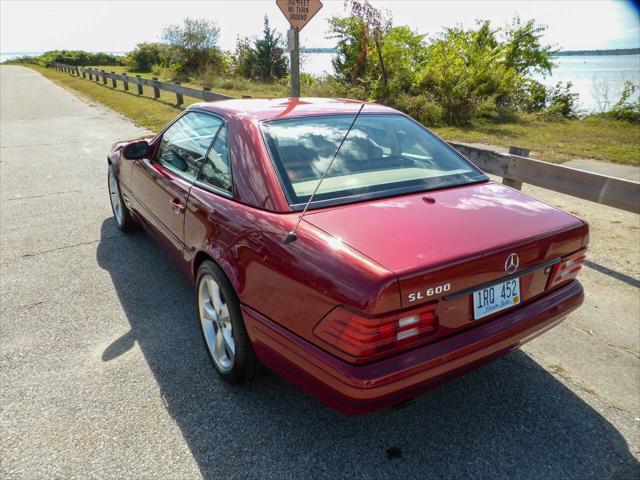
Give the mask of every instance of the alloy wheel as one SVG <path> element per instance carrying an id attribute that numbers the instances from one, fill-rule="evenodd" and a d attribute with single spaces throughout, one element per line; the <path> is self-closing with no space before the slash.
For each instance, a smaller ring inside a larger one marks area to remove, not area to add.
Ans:
<path id="1" fill-rule="evenodd" d="M 109 189 L 110 199 L 114 215 L 119 225 L 123 225 L 124 221 L 124 214 L 118 182 L 110 167 L 108 175 L 109 177 Z"/>
<path id="2" fill-rule="evenodd" d="M 206 343 L 212 358 L 220 372 L 227 373 L 233 368 L 235 356 L 235 345 L 233 327 L 228 306 L 219 285 L 211 275 L 206 274 L 201 279 L 198 291 L 198 303 L 200 320 Z"/>

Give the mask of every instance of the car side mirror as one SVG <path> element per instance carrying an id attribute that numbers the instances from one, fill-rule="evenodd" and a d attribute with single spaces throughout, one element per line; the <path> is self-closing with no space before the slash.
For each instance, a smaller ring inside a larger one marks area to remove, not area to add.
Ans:
<path id="1" fill-rule="evenodd" d="M 143 140 L 131 143 L 125 146 L 123 150 L 123 154 L 125 158 L 133 160 L 143 158 L 147 156 L 149 149 L 149 145 L 147 141 Z"/>

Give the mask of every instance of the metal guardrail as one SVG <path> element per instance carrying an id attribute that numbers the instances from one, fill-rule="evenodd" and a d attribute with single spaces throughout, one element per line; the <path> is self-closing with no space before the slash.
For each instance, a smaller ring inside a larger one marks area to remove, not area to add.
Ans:
<path id="1" fill-rule="evenodd" d="M 485 172 L 502 177 L 503 183 L 518 189 L 525 183 L 628 211 L 635 213 L 640 213 L 640 183 L 599 174 L 529 158 L 511 153 L 504 153 L 459 143 L 449 143 Z"/>
<path id="2" fill-rule="evenodd" d="M 92 81 L 101 82 L 105 85 L 110 83 L 113 88 L 118 88 L 119 81 L 124 91 L 129 91 L 130 84 L 136 86 L 138 95 L 144 95 L 143 86 L 152 87 L 154 98 L 160 98 L 160 91 L 173 92 L 176 96 L 176 105 L 183 105 L 185 96 L 206 101 L 213 101 L 231 99 L 232 97 L 213 92 L 206 86 L 201 90 L 189 87 L 184 87 L 178 82 L 169 83 L 160 81 L 156 78 L 149 79 L 143 78 L 139 75 L 131 76 L 124 74 L 117 74 L 114 72 L 107 72 L 102 69 L 96 69 L 69 65 L 53 62 L 47 62 L 46 66 L 50 68 Z"/>
<path id="3" fill-rule="evenodd" d="M 464 144 L 449 142 L 452 146 L 486 172 L 503 178 L 503 183 L 520 190 L 523 183 L 529 184 L 635 213 L 640 213 L 640 183 L 599 174 L 528 158 L 528 150 L 512 146 L 508 154 Z M 110 80 L 112 88 L 117 88 L 120 81 L 124 90 L 128 92 L 130 84 L 136 85 L 138 94 L 143 95 L 143 86 L 152 87 L 155 98 L 160 98 L 160 90 L 175 93 L 177 106 L 184 104 L 183 95 L 206 101 L 213 101 L 234 98 L 213 92 L 205 86 L 202 90 L 181 86 L 179 82 L 169 83 L 160 81 L 156 78 L 150 79 L 142 78 L 139 74 L 134 77 L 113 72 L 58 63 L 48 62 L 48 67 L 107 85 Z"/>

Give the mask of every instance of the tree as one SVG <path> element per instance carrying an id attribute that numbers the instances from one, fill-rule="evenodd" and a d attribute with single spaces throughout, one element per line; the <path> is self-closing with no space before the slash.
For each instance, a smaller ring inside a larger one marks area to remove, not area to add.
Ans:
<path id="1" fill-rule="evenodd" d="M 495 115 L 501 105 L 514 95 L 522 79 L 513 68 L 508 66 L 504 60 L 501 46 L 485 22 L 480 24 L 477 30 L 464 30 L 458 27 L 448 29 L 432 41 L 427 50 L 427 60 L 418 75 L 417 84 L 420 92 L 426 92 L 433 101 L 442 107 L 445 121 L 449 123 L 464 123 L 479 115 Z"/>
<path id="2" fill-rule="evenodd" d="M 137 45 L 135 49 L 127 54 L 126 59 L 126 63 L 132 71 L 141 72 L 150 72 L 154 65 L 158 65 L 162 67 L 169 67 L 172 61 L 172 53 L 170 47 L 162 43 L 150 43 L 144 42 Z"/>
<path id="3" fill-rule="evenodd" d="M 388 85 L 388 75 L 385 66 L 381 45 L 383 36 L 391 26 L 391 19 L 389 14 L 384 14 L 375 8 L 366 0 L 348 0 L 348 5 L 352 16 L 361 19 L 363 28 L 361 33 L 365 38 L 369 37 L 373 39 L 383 83 L 385 87 Z"/>
<path id="4" fill-rule="evenodd" d="M 175 48 L 178 54 L 179 67 L 187 72 L 194 73 L 200 72 L 208 65 L 213 64 L 217 64 L 221 53 L 217 47 L 217 43 L 219 36 L 219 28 L 215 22 L 200 19 L 186 18 L 182 25 L 171 25 L 164 28 L 162 35 L 163 40 L 171 46 Z"/>
<path id="5" fill-rule="evenodd" d="M 247 37 L 237 38 L 236 49 L 236 63 L 235 68 L 237 73 L 244 78 L 257 79 L 264 81 L 272 81 L 278 78 L 282 78 L 286 76 L 288 71 L 287 59 L 281 46 L 282 42 L 281 36 L 273 29 L 270 28 L 269 19 L 265 14 L 264 21 L 263 37 L 251 40 Z"/>
<path id="6" fill-rule="evenodd" d="M 407 91 L 411 89 L 417 73 L 420 71 L 427 59 L 427 51 L 424 41 L 424 35 L 414 33 L 409 27 L 403 26 L 390 28 L 381 40 L 381 54 L 385 61 L 385 67 L 388 76 L 388 80 L 387 84 L 392 92 Z"/>
<path id="7" fill-rule="evenodd" d="M 270 28 L 268 16 L 265 14 L 264 19 L 263 38 L 255 39 L 252 51 L 254 55 L 255 64 L 253 72 L 255 77 L 264 81 L 271 81 L 277 78 L 281 78 L 287 75 L 287 60 L 284 54 L 284 50 L 281 45 L 282 41 L 281 37 L 275 30 Z"/>
<path id="8" fill-rule="evenodd" d="M 534 72 L 545 74 L 550 74 L 554 66 L 555 66 L 552 60 L 553 54 L 557 52 L 549 45 L 543 46 L 541 42 L 542 36 L 548 27 L 541 25 L 537 25 L 533 19 L 522 23 L 519 17 L 516 17 L 506 31 L 505 52 L 505 61 L 508 67 L 512 67 L 520 74 L 527 74 Z"/>
<path id="9" fill-rule="evenodd" d="M 382 47 L 383 39 L 392 25 L 390 15 L 374 8 L 367 0 L 345 0 L 345 7 L 350 14 L 346 17 L 333 17 L 329 19 L 330 31 L 329 37 L 337 39 L 337 46 L 338 54 L 333 61 L 334 69 L 343 80 L 348 81 L 354 86 L 368 79 L 369 75 L 378 70 L 384 87 L 388 85 L 389 79 Z M 375 52 L 376 61 L 372 61 L 370 54 Z"/>

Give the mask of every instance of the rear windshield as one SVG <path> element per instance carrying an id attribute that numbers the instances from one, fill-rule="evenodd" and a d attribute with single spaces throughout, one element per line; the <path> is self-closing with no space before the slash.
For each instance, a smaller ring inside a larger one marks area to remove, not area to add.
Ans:
<path id="1" fill-rule="evenodd" d="M 442 188 L 487 180 L 486 176 L 451 150 L 445 143 L 411 120 L 401 115 L 362 115 L 358 118 L 312 202 L 337 203 Z M 292 205 L 305 203 L 313 192 L 353 120 L 354 115 L 332 115 L 328 116 L 305 117 L 265 122 L 262 126 L 266 142 L 284 188 Z"/>

